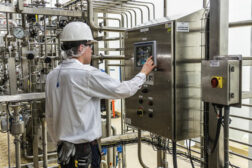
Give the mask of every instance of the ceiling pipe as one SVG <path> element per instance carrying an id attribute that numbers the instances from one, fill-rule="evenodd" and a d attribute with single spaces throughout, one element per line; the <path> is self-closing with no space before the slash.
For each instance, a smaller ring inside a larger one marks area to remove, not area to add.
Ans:
<path id="1" fill-rule="evenodd" d="M 88 8 L 88 19 L 90 27 L 94 30 L 101 31 L 106 31 L 121 32 L 125 32 L 126 29 L 124 28 L 107 27 L 103 27 L 101 28 L 95 25 L 93 18 L 93 4 L 92 0 L 87 0 Z"/>

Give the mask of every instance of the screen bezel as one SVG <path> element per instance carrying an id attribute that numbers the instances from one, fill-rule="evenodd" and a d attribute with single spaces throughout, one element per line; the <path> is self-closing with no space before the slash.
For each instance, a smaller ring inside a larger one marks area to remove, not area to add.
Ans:
<path id="1" fill-rule="evenodd" d="M 148 41 L 144 42 L 140 42 L 134 43 L 134 59 L 135 61 L 134 66 L 136 69 L 140 69 L 143 67 L 141 66 L 137 66 L 137 56 L 136 51 L 137 47 L 145 46 L 149 45 L 147 46 L 152 46 L 152 57 L 154 58 L 152 58 L 154 62 L 154 65 L 157 65 L 156 56 L 156 41 Z"/>

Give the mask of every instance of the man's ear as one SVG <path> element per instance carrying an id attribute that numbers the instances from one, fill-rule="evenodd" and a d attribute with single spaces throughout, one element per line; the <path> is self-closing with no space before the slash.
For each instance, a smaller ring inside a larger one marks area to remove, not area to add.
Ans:
<path id="1" fill-rule="evenodd" d="M 83 51 L 84 47 L 84 46 L 85 45 L 81 44 L 78 49 L 79 52 Z"/>

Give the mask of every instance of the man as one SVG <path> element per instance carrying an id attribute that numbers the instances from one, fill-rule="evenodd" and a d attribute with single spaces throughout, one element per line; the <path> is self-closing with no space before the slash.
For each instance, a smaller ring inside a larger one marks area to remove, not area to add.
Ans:
<path id="1" fill-rule="evenodd" d="M 100 103 L 100 99 L 108 99 L 125 98 L 134 95 L 146 80 L 146 76 L 153 70 L 154 66 L 151 58 L 148 59 L 144 65 L 140 73 L 138 74 L 131 80 L 122 82 L 115 80 L 105 73 L 91 66 L 90 66 L 92 51 L 91 45 L 94 41 L 91 30 L 87 24 L 80 22 L 72 22 L 64 27 L 62 34 L 61 40 L 63 43 L 62 48 L 65 52 L 68 58 L 61 63 L 61 64 L 48 74 L 46 82 L 46 113 L 48 124 L 48 130 L 50 135 L 55 142 L 58 143 L 58 162 L 65 168 L 80 167 L 87 168 L 90 163 L 92 168 L 98 168 L 101 160 L 100 154 L 96 140 L 102 136 L 101 126 Z"/>

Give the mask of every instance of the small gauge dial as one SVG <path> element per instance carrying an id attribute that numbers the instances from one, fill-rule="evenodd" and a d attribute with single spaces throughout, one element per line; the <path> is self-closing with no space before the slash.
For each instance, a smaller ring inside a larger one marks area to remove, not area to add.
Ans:
<path id="1" fill-rule="evenodd" d="M 25 36 L 25 33 L 23 28 L 21 27 L 16 27 L 14 28 L 13 29 L 13 34 L 16 38 L 21 39 Z"/>

